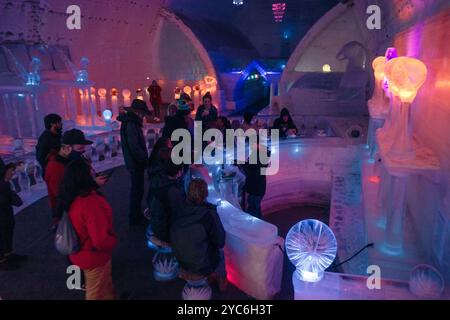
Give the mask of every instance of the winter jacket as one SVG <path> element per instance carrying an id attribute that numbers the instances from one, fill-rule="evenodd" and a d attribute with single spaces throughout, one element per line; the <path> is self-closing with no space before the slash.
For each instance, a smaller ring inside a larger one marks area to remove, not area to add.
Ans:
<path id="1" fill-rule="evenodd" d="M 126 167 L 129 171 L 142 170 L 147 166 L 148 154 L 142 128 L 143 124 L 142 120 L 137 115 L 132 112 L 128 112 L 126 114 L 118 116 L 117 120 L 122 122 L 120 130 L 122 147 Z"/>
<path id="2" fill-rule="evenodd" d="M 73 264 L 78 266 L 82 269 L 91 269 L 103 266 L 111 259 L 113 250 L 117 244 L 118 240 L 113 228 L 112 211 L 111 207 L 104 197 L 95 191 L 92 191 L 84 196 L 78 196 L 71 205 L 69 211 L 69 217 L 80 241 L 81 249 L 77 253 L 70 255 L 70 259 Z"/>
<path id="3" fill-rule="evenodd" d="M 59 155 L 50 155 L 46 169 L 44 179 L 47 185 L 50 208 L 55 209 L 57 205 L 57 200 L 60 186 L 64 176 L 64 171 L 66 166 L 70 161 L 70 160 Z"/>
<path id="4" fill-rule="evenodd" d="M 182 268 L 192 273 L 206 276 L 212 273 L 218 266 L 220 259 L 220 250 L 225 246 L 225 231 L 219 217 L 215 206 L 206 203 L 201 205 L 187 205 L 184 209 L 180 211 L 173 223 L 170 231 L 171 245 L 175 255 Z"/>
<path id="5" fill-rule="evenodd" d="M 57 154 L 61 146 L 61 134 L 54 134 L 49 130 L 45 130 L 40 136 L 37 143 L 36 148 L 36 159 L 41 166 L 44 171 L 48 162 L 48 158 L 50 154 Z"/>
<path id="6" fill-rule="evenodd" d="M 170 180 L 164 177 L 161 181 L 162 186 L 160 188 L 153 190 L 153 198 L 150 209 L 150 224 L 155 236 L 160 240 L 167 242 L 170 242 L 170 227 L 174 219 L 182 207 L 184 200 L 184 193 L 178 181 Z"/>
<path id="7" fill-rule="evenodd" d="M 218 116 L 218 112 L 216 107 L 212 105 L 210 108 L 208 116 L 202 116 L 203 112 L 207 109 L 206 108 L 204 105 L 200 105 L 197 110 L 195 118 L 196 121 L 210 122 L 214 122 L 217 121 Z"/>
<path id="8" fill-rule="evenodd" d="M 3 176 L 2 176 L 0 180 L 0 215 L 5 216 L 13 217 L 13 206 L 20 207 L 23 203 L 22 199 L 12 190 L 9 182 L 4 181 Z"/>
<path id="9" fill-rule="evenodd" d="M 165 125 L 162 131 L 162 137 L 167 138 L 171 138 L 173 132 L 178 129 L 184 129 L 188 130 L 189 129 L 184 118 L 184 116 L 178 114 L 174 116 L 169 116 L 165 117 Z"/>

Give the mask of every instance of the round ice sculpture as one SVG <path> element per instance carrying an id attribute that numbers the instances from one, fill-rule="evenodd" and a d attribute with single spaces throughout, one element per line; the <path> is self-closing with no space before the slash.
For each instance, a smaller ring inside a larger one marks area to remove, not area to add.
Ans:
<path id="1" fill-rule="evenodd" d="M 287 254 L 289 259 L 296 266 L 296 275 L 300 280 L 308 282 L 316 282 L 322 279 L 325 269 L 330 266 L 335 258 L 337 249 L 337 244 L 335 236 L 329 227 L 320 221 L 311 219 L 301 221 L 293 226 L 287 234 L 285 245 Z"/>
<path id="2" fill-rule="evenodd" d="M 444 280 L 440 272 L 433 267 L 429 265 L 424 264 L 420 264 L 415 267 L 410 273 L 409 286 L 411 292 L 415 295 L 420 298 L 427 299 L 435 299 L 439 297 L 442 293 L 444 289 Z"/>

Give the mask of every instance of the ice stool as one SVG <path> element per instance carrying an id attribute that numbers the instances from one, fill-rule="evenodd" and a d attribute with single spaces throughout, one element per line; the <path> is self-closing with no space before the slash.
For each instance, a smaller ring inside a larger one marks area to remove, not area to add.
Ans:
<path id="1" fill-rule="evenodd" d="M 152 259 L 153 271 L 153 275 L 156 281 L 169 281 L 175 279 L 178 275 L 179 269 L 179 265 L 173 253 L 172 249 L 169 244 L 156 238 L 154 235 L 150 225 L 149 225 L 146 232 L 147 240 L 147 244 L 150 249 L 156 252 Z"/>
<path id="2" fill-rule="evenodd" d="M 191 273 L 181 268 L 180 269 L 180 278 L 185 279 L 186 283 L 182 291 L 182 300 L 211 300 L 212 292 L 211 288 L 208 282 L 208 277 Z"/>

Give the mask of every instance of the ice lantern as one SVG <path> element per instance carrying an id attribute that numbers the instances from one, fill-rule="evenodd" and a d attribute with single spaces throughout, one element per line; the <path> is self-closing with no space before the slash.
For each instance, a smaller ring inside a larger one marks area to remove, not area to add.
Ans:
<path id="1" fill-rule="evenodd" d="M 329 267 L 336 257 L 337 245 L 336 239 L 333 233 L 329 227 L 320 221 L 311 219 L 301 221 L 293 226 L 287 234 L 285 244 L 287 256 L 296 268 L 295 274 L 298 279 L 307 282 L 316 282 L 321 280 L 324 274 L 324 270 Z"/>
<path id="2" fill-rule="evenodd" d="M 401 101 L 399 113 L 397 117 L 397 123 L 391 123 L 396 126 L 396 134 L 394 138 L 393 144 L 390 150 L 390 155 L 395 158 L 402 159 L 413 157 L 413 151 L 411 133 L 409 119 L 410 107 L 416 96 L 418 91 L 425 81 L 427 74 L 427 69 L 424 63 L 418 59 L 407 57 L 398 57 L 387 62 L 384 71 L 389 84 L 389 87 L 393 95 Z"/>

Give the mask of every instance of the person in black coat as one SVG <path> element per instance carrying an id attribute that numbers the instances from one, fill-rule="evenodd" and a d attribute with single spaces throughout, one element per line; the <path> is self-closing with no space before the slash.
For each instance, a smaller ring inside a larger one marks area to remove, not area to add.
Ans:
<path id="1" fill-rule="evenodd" d="M 121 122 L 120 135 L 121 133 L 121 141 L 125 165 L 131 176 L 131 183 L 129 203 L 129 221 L 130 225 L 139 225 L 144 221 L 141 209 L 142 199 L 144 195 L 144 178 L 145 172 L 148 162 L 148 154 L 143 131 L 143 118 L 150 115 L 150 113 L 145 102 L 136 98 L 132 103 L 131 107 L 123 108 L 127 111 L 116 119 Z"/>
<path id="2" fill-rule="evenodd" d="M 273 129 L 278 129 L 279 131 L 279 137 L 281 138 L 285 138 L 289 136 L 290 135 L 296 135 L 298 131 L 298 130 L 287 108 L 283 108 L 281 112 L 279 119 L 278 117 L 274 122 Z"/>
<path id="3" fill-rule="evenodd" d="M 63 129 L 62 123 L 62 119 L 59 115 L 55 114 L 48 114 L 44 119 L 45 131 L 39 136 L 38 142 L 36 146 L 36 159 L 40 165 L 42 169 L 44 177 L 45 168 L 47 164 L 50 153 L 56 154 L 59 150 L 61 146 L 62 129 Z"/>
<path id="4" fill-rule="evenodd" d="M 153 197 L 150 209 L 150 226 L 154 236 L 157 239 L 151 239 L 155 244 L 164 246 L 170 244 L 170 227 L 175 217 L 183 206 L 184 200 L 184 194 L 180 180 L 183 173 L 183 165 L 174 165 L 171 161 L 167 161 L 164 167 L 164 175 L 159 182 L 159 188 L 152 190 L 152 197 Z"/>
<path id="5" fill-rule="evenodd" d="M 226 236 L 224 228 L 218 215 L 216 206 L 210 204 L 205 201 L 208 195 L 208 187 L 205 181 L 201 179 L 195 179 L 190 182 L 188 190 L 186 206 L 179 213 L 174 220 L 170 230 L 170 235 L 171 245 L 175 255 L 183 271 L 195 275 L 203 276 L 207 277 L 214 273 L 218 276 L 220 290 L 226 289 L 226 274 L 223 250 Z"/>
<path id="6" fill-rule="evenodd" d="M 252 153 L 257 153 L 256 159 L 256 163 L 253 163 L 249 160 L 252 159 L 252 154 L 250 157 L 242 167 L 246 177 L 244 188 L 244 192 L 246 192 L 247 196 L 247 205 L 246 212 L 258 218 L 262 218 L 261 207 L 261 203 L 263 199 L 266 192 L 266 175 L 261 174 L 261 170 L 268 167 L 268 164 L 264 164 L 260 162 L 259 155 L 259 149 L 262 148 L 267 151 L 270 157 L 270 153 L 265 146 L 256 145 L 252 151 Z"/>
<path id="7" fill-rule="evenodd" d="M 22 199 L 12 190 L 11 191 L 10 182 L 14 174 L 15 168 L 15 164 L 9 164 L 5 166 L 3 162 L 3 168 L 0 173 L 0 270 L 14 270 L 19 267 L 19 263 L 25 261 L 28 257 L 21 255 L 13 254 L 13 242 L 15 222 L 13 208 L 13 206 L 22 206 Z"/>

